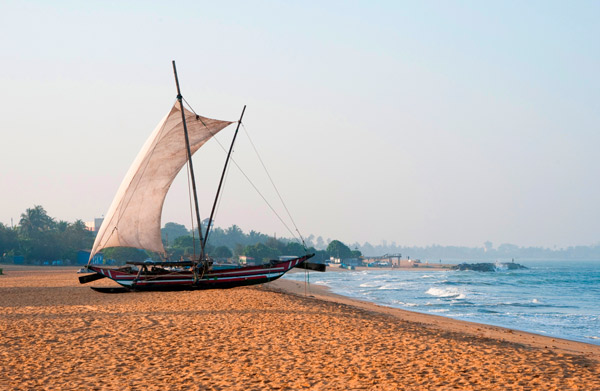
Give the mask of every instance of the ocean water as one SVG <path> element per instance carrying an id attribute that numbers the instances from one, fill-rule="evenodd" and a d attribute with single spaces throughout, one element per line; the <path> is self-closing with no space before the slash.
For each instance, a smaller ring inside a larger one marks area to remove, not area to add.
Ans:
<path id="1" fill-rule="evenodd" d="M 550 336 L 600 345 L 600 261 L 520 261 L 528 270 L 511 271 L 499 269 L 495 272 L 455 271 L 429 271 L 425 270 L 397 271 L 372 270 L 347 272 L 334 271 L 322 273 L 309 273 L 309 283 L 327 286 L 334 293 L 391 307 L 515 329 Z M 305 281 L 305 273 L 288 274 L 283 278 Z"/>

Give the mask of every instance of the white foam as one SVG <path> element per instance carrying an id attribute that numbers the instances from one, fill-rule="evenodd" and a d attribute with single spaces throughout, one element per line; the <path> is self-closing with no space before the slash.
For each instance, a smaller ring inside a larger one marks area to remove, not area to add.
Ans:
<path id="1" fill-rule="evenodd" d="M 364 288 L 365 287 L 369 288 L 372 287 L 376 287 L 380 285 L 379 283 L 373 282 L 366 282 L 359 285 L 359 286 Z"/>
<path id="2" fill-rule="evenodd" d="M 405 306 L 410 307 L 416 307 L 419 305 L 415 303 L 405 303 Z"/>
<path id="3" fill-rule="evenodd" d="M 496 261 L 495 266 L 496 271 L 504 271 L 508 270 L 508 267 L 506 265 Z"/>
<path id="4" fill-rule="evenodd" d="M 405 282 L 399 282 L 395 283 L 391 283 L 380 286 L 378 289 L 383 290 L 393 290 L 400 289 L 400 287 L 407 285 Z"/>
<path id="5" fill-rule="evenodd" d="M 466 296 L 456 288 L 443 288 L 431 287 L 424 293 L 434 296 L 444 298 L 449 298 L 464 299 Z"/>

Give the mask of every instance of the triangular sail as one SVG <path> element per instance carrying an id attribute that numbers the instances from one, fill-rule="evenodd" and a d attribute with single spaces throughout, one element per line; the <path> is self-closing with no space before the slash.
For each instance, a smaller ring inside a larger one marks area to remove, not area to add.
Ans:
<path id="1" fill-rule="evenodd" d="M 99 231 L 90 254 L 90 259 L 103 248 L 120 246 L 139 248 L 164 253 L 160 229 L 163 204 L 167 193 L 174 179 L 187 161 L 187 156 L 181 112 L 177 102 L 168 114 L 160 123 L 146 142 L 124 178 Z M 184 109 L 192 155 L 214 135 L 232 123 L 198 116 Z"/>

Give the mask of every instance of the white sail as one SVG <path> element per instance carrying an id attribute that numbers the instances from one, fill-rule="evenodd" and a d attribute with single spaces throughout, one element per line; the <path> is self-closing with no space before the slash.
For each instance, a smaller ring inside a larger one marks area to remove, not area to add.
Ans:
<path id="1" fill-rule="evenodd" d="M 90 255 L 90 260 L 101 249 L 109 247 L 134 247 L 164 253 L 160 229 L 163 204 L 167 193 L 174 179 L 187 161 L 187 154 L 181 112 L 177 101 L 170 112 L 160 123 L 146 142 L 124 178 L 99 230 Z M 189 138 L 191 153 L 195 153 L 205 142 L 233 122 L 216 120 L 198 116 L 184 109 Z"/>

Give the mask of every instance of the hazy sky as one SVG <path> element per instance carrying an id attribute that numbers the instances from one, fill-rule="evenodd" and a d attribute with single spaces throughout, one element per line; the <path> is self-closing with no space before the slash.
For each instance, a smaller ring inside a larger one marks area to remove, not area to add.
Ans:
<path id="1" fill-rule="evenodd" d="M 5 1 L 0 2 L 0 186 L 0 222 L 7 224 L 33 205 L 43 205 L 51 216 L 69 221 L 103 216 L 137 151 L 176 99 L 170 60 L 177 60 L 183 94 L 196 111 L 209 117 L 236 121 L 244 104 L 248 105 L 244 123 L 302 232 L 349 242 L 395 242 L 405 245 L 482 245 L 483 241 L 554 247 L 600 242 L 600 1 L 502 1 L 354 2 L 348 1 L 132 2 L 90 1 Z M 231 169 L 216 224 L 225 227 L 237 222 L 242 228 L 290 236 L 237 170 Z M 213 141 L 198 153 L 195 162 L 201 194 L 201 217 L 208 217 L 225 154 Z M 262 172 L 244 132 L 233 156 L 285 217 Z M 176 221 L 191 226 L 185 177 L 176 180 L 164 206 L 163 222 Z M 234 126 L 219 134 L 220 143 L 229 145 Z"/>

